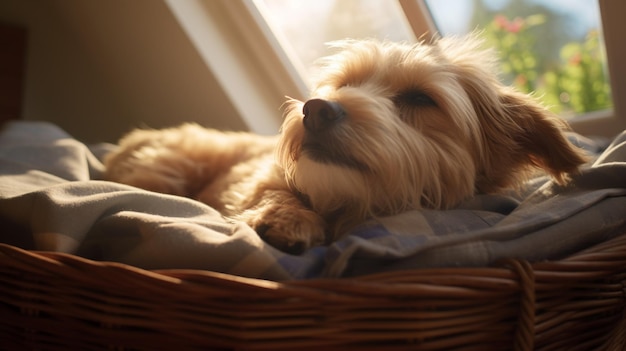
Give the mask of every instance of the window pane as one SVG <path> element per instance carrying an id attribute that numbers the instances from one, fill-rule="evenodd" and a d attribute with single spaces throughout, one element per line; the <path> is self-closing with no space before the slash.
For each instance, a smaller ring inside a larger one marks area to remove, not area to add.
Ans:
<path id="1" fill-rule="evenodd" d="M 511 84 L 526 92 L 533 92 L 539 97 L 555 112 L 567 118 L 588 112 L 609 109 L 612 105 L 597 0 L 425 0 L 440 33 L 444 35 L 463 34 L 478 29 L 486 39 L 486 44 L 496 49 L 501 57 L 502 80 L 507 84 Z M 397 0 L 253 0 L 291 58 L 295 66 L 302 72 L 305 80 L 315 75 L 314 60 L 327 54 L 325 43 L 346 38 L 376 38 L 397 41 L 416 41 Z"/>
<path id="2" fill-rule="evenodd" d="M 475 29 L 481 30 L 489 46 L 495 47 L 500 54 L 504 81 L 526 92 L 536 92 L 553 110 L 565 117 L 611 108 L 611 100 L 599 11 L 597 0 L 426 0 L 439 31 L 444 35 L 467 33 Z"/>
<path id="3" fill-rule="evenodd" d="M 348 38 L 356 39 L 371 38 L 386 39 L 394 41 L 414 41 L 414 36 L 397 1 L 381 0 L 255 0 L 255 4 L 260 9 L 266 20 L 279 39 L 284 39 L 281 44 L 294 54 L 295 65 L 302 68 L 307 76 L 314 74 L 314 61 L 327 54 L 325 43 Z"/>

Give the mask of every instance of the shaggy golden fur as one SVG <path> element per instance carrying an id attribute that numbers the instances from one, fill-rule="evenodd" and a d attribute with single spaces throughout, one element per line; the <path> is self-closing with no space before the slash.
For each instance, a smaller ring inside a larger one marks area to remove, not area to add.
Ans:
<path id="1" fill-rule="evenodd" d="M 311 246 L 331 242 L 351 227 L 370 217 L 388 215 L 419 208 L 448 209 L 478 193 L 494 193 L 521 185 L 533 169 L 541 168 L 561 183 L 585 161 L 580 152 L 569 144 L 562 134 L 567 124 L 555 117 L 530 96 L 518 92 L 498 82 L 492 52 L 480 48 L 480 41 L 470 36 L 459 38 L 442 38 L 433 43 L 405 44 L 371 41 L 345 41 L 334 44 L 338 53 L 323 60 L 322 74 L 308 101 L 287 100 L 284 122 L 279 137 L 265 137 L 247 133 L 221 132 L 190 124 L 163 130 L 135 130 L 121 140 L 119 149 L 106 157 L 107 179 L 155 191 L 194 198 L 215 208 L 228 218 L 248 222 L 264 240 L 282 250 L 298 254 Z"/>

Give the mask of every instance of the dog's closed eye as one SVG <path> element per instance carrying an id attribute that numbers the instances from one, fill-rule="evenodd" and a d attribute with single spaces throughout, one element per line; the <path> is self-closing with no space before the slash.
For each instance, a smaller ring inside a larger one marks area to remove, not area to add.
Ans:
<path id="1" fill-rule="evenodd" d="M 404 91 L 403 91 L 393 97 L 392 99 L 394 103 L 397 107 L 420 107 L 437 106 L 436 102 L 427 94 L 420 90 L 413 89 Z"/>

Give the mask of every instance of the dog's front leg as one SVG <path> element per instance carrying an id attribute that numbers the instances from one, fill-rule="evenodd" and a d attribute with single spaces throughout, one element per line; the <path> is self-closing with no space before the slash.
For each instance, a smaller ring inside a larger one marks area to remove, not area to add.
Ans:
<path id="1" fill-rule="evenodd" d="M 241 163 L 222 174 L 215 179 L 197 194 L 196 199 L 213 207 L 228 218 L 246 223 L 256 231 L 263 240 L 282 251 L 294 254 L 299 254 L 309 248 L 326 242 L 326 222 L 322 216 L 311 209 L 304 200 L 287 184 L 282 168 L 276 165 L 271 154 Z"/>
<path id="2" fill-rule="evenodd" d="M 300 254 L 314 246 L 324 244 L 326 240 L 326 222 L 322 216 L 312 210 L 290 189 L 285 181 L 282 171 L 277 167 L 257 168 L 260 172 L 254 173 L 253 178 L 239 177 L 239 183 L 232 183 L 216 192 L 216 187 L 208 187 L 199 195 L 199 200 L 208 203 L 223 204 L 215 207 L 227 217 L 234 220 L 243 221 L 253 228 L 264 241 L 282 251 L 293 254 Z M 241 175 L 236 169 L 233 173 Z M 232 175 L 226 175 L 232 180 Z M 213 184 L 218 185 L 220 181 Z"/>
<path id="3" fill-rule="evenodd" d="M 269 189 L 262 191 L 262 196 L 258 197 L 259 202 L 251 203 L 249 207 L 233 218 L 243 220 L 254 229 L 263 240 L 282 251 L 293 254 L 300 254 L 311 247 L 324 244 L 326 240 L 326 221 L 317 213 L 308 208 L 301 200 L 288 190 Z"/>

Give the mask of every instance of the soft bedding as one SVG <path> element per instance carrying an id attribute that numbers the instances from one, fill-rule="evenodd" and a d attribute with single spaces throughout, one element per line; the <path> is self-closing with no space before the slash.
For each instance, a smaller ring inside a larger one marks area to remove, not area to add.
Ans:
<path id="1" fill-rule="evenodd" d="M 5 125 L 0 132 L 0 223 L 4 229 L 0 233 L 0 242 L 32 250 L 59 251 L 97 260 L 120 262 L 148 269 L 202 269 L 249 277 L 277 280 L 351 276 L 394 270 L 430 267 L 487 266 L 503 258 L 520 258 L 535 261 L 559 258 L 626 232 L 626 133 L 622 133 L 606 148 L 582 138 L 572 136 L 573 140 L 593 153 L 603 150 L 592 165 L 586 168 L 564 188 L 542 178 L 533 179 L 522 192 L 506 195 L 480 195 L 452 210 L 444 211 L 422 210 L 367 221 L 330 246 L 314 248 L 299 256 L 285 254 L 266 244 L 246 224 L 226 221 L 216 210 L 194 200 L 151 192 L 102 180 L 101 156 L 115 146 L 109 144 L 85 145 L 50 123 L 18 121 Z"/>

